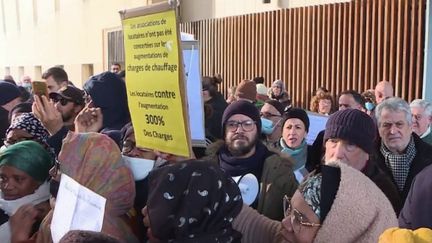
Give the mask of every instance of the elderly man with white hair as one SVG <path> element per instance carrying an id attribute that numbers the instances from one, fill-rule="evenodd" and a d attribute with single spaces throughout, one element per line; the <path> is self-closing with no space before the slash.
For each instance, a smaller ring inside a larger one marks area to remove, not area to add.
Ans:
<path id="1" fill-rule="evenodd" d="M 432 104 L 425 100 L 420 99 L 416 99 L 411 102 L 410 106 L 412 115 L 413 123 L 413 131 L 424 141 L 432 145 L 431 121 L 432 121 Z"/>
<path id="2" fill-rule="evenodd" d="M 398 214 L 406 199 L 412 182 L 415 176 L 428 165 L 432 164 L 432 158 L 430 154 L 432 150 L 432 146 L 421 140 L 419 136 L 413 132 L 413 122 L 411 110 L 409 105 L 404 99 L 393 97 L 383 101 L 377 106 L 375 116 L 376 114 L 378 129 L 381 140 L 376 148 L 373 160 L 377 163 L 380 168 L 390 177 L 398 189 L 401 200 L 396 210 Z"/>

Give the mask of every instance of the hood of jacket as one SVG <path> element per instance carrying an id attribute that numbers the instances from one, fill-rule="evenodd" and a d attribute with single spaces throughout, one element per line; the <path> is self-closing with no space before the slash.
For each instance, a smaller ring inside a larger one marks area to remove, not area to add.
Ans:
<path id="1" fill-rule="evenodd" d="M 126 88 L 125 84 L 116 74 L 109 72 L 103 72 L 103 73 L 93 76 L 84 84 L 84 90 L 90 95 L 95 106 L 101 108 L 103 116 L 103 129 L 114 130 L 120 130 L 124 125 L 130 121 L 130 116 L 128 108 Z"/>

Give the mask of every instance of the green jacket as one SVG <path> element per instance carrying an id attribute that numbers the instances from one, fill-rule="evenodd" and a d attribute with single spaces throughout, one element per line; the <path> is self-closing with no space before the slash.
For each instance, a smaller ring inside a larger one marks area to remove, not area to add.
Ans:
<path id="1" fill-rule="evenodd" d="M 287 157 L 274 153 L 265 159 L 262 174 L 260 180 L 260 189 L 258 199 L 257 211 L 262 214 L 272 219 L 281 221 L 284 217 L 283 206 L 283 200 L 284 194 L 291 198 L 296 191 L 298 184 L 292 170 L 292 161 Z M 214 161 L 219 163 L 218 154 L 220 148 L 224 145 L 224 141 L 218 141 L 209 146 L 206 152 L 207 156 L 203 159 Z"/>

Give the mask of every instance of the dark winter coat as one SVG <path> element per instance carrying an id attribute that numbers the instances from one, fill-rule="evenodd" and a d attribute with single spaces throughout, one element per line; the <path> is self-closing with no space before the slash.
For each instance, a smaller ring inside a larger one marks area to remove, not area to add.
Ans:
<path id="1" fill-rule="evenodd" d="M 269 152 L 270 156 L 265 159 L 262 172 L 261 178 L 257 178 L 260 182 L 260 191 L 258 197 L 258 202 L 257 211 L 262 214 L 274 220 L 282 220 L 284 216 L 283 211 L 283 200 L 284 194 L 291 198 L 297 188 L 298 184 L 293 173 L 292 168 L 293 162 L 287 157 L 275 153 Z M 224 144 L 224 141 L 218 141 L 210 146 L 207 151 L 208 156 L 204 159 L 214 161 L 219 163 L 218 153 Z"/>
<path id="2" fill-rule="evenodd" d="M 411 187 L 403 208 L 399 216 L 399 226 L 402 228 L 406 228 L 414 230 L 423 227 L 432 228 L 432 164 L 423 169 L 414 179 L 411 185 Z"/>
<path id="3" fill-rule="evenodd" d="M 398 216 L 404 204 L 411 186 L 413 180 L 415 176 L 427 166 L 432 164 L 432 155 L 431 157 L 432 146 L 423 141 L 414 133 L 412 133 L 414 140 L 416 150 L 416 154 L 411 164 L 410 170 L 406 179 L 405 186 L 402 192 L 399 192 L 400 199 L 390 202 L 395 206 L 396 206 L 395 210 Z M 385 158 L 380 151 L 380 141 L 376 147 L 375 153 L 371 157 L 371 161 L 375 161 L 379 168 L 391 179 L 396 189 L 397 185 L 394 179 L 391 170 L 387 166 L 385 162 Z"/>

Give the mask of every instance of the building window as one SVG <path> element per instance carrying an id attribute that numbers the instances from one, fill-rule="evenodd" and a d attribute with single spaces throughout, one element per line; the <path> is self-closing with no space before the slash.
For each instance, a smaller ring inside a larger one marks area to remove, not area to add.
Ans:
<path id="1" fill-rule="evenodd" d="M 112 63 L 120 63 L 123 67 L 125 62 L 124 45 L 123 37 L 123 33 L 122 29 L 117 31 L 112 31 L 107 33 L 108 35 L 108 67 L 110 67 Z"/>

